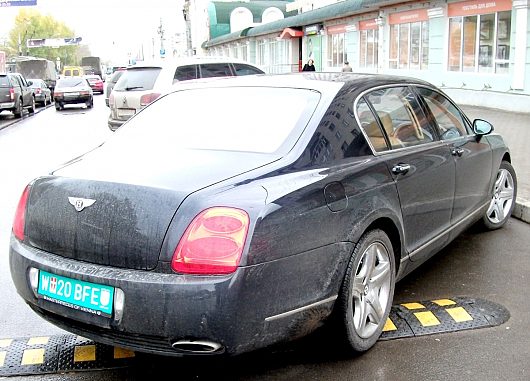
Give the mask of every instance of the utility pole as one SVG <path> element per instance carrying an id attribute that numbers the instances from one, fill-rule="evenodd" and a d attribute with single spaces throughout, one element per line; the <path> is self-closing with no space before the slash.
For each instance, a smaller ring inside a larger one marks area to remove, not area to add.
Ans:
<path id="1" fill-rule="evenodd" d="M 160 26 L 158 27 L 158 31 L 157 31 L 160 36 L 160 56 L 163 58 L 165 55 L 165 51 L 163 43 L 164 39 L 164 34 L 165 32 L 163 28 L 162 21 L 162 17 L 160 20 Z"/>
<path id="2" fill-rule="evenodd" d="M 190 6 L 190 0 L 185 0 L 183 10 L 183 14 L 186 25 L 186 34 L 187 48 L 186 52 L 188 56 L 194 55 L 193 54 L 192 44 L 191 27 Z"/>

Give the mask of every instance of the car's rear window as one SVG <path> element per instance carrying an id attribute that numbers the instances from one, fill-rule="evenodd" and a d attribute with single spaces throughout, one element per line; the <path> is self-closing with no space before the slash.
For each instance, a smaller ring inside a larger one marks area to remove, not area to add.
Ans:
<path id="1" fill-rule="evenodd" d="M 74 87 L 86 85 L 86 80 L 80 77 L 70 77 L 68 78 L 63 78 L 57 81 L 56 86 L 57 87 Z"/>
<path id="2" fill-rule="evenodd" d="M 132 149 L 139 143 L 164 147 L 170 144 L 175 150 L 180 148 L 270 153 L 287 150 L 293 146 L 310 119 L 320 98 L 320 93 L 305 89 L 258 87 L 241 87 L 219 88 L 214 87 L 175 92 L 162 97 L 148 106 L 118 130 L 120 137 L 119 144 Z"/>
<path id="3" fill-rule="evenodd" d="M 116 84 L 113 90 L 116 91 L 138 91 L 151 90 L 154 86 L 156 80 L 161 71 L 161 68 L 135 68 L 126 70 Z"/>
<path id="4" fill-rule="evenodd" d="M 10 87 L 10 84 L 7 76 L 0 76 L 0 87 Z"/>

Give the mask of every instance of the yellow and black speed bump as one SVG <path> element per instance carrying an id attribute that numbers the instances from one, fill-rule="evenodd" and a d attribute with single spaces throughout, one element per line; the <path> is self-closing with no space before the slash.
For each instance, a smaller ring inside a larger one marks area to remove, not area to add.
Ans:
<path id="1" fill-rule="evenodd" d="M 0 376 L 28 375 L 118 368 L 131 366 L 136 354 L 129 350 L 97 343 L 73 334 L 64 335 L 9 339 L 0 339 Z M 442 299 L 419 302 L 404 303 L 393 306 L 384 328 L 381 340 L 400 338 L 494 326 L 500 325 L 509 319 L 510 314 L 503 306 L 483 299 L 459 298 Z"/>
<path id="2" fill-rule="evenodd" d="M 0 376 L 28 375 L 104 369 L 124 367 L 129 365 L 135 356 L 134 352 L 124 349 L 96 343 L 90 340 L 71 334 L 63 335 L 8 339 L 0 339 Z"/>
<path id="3" fill-rule="evenodd" d="M 501 324 L 508 320 L 510 316 L 509 311 L 501 305 L 483 299 L 459 297 L 456 298 L 404 303 L 392 307 L 389 318 L 386 323 L 381 339 L 382 340 L 456 331 L 496 326 Z"/>

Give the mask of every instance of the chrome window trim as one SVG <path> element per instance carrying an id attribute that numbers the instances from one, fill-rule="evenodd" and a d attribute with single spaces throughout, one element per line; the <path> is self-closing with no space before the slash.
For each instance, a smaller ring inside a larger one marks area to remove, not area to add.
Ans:
<path id="1" fill-rule="evenodd" d="M 356 98 L 353 104 L 353 108 L 355 119 L 360 130 L 368 144 L 374 156 L 382 156 L 390 154 L 394 152 L 401 152 L 411 150 L 421 146 L 422 147 L 433 147 L 439 144 L 442 145 L 456 141 L 463 138 L 467 138 L 471 136 L 477 136 L 472 131 L 466 135 L 448 139 L 435 140 L 435 141 L 429 143 L 421 144 L 400 148 L 394 148 L 390 147 L 388 150 L 379 152 L 375 150 L 368 136 L 362 126 L 357 110 L 358 102 L 367 94 L 373 91 L 389 88 L 398 87 L 419 87 L 428 89 L 441 95 L 449 101 L 460 113 L 468 124 L 467 127 L 472 126 L 472 124 L 466 114 L 444 93 L 440 90 L 426 84 L 404 83 L 395 83 L 383 85 L 375 86 L 360 93 Z M 413 92 L 416 97 L 420 95 Z M 439 130 L 438 126 L 433 126 L 438 130 Z M 424 109 L 423 105 L 419 105 Z"/>

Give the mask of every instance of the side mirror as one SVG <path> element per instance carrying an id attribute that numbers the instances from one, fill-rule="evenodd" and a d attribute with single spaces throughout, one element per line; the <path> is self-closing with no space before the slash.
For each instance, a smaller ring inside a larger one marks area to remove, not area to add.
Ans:
<path id="1" fill-rule="evenodd" d="M 492 125 L 488 122 L 484 120 L 480 119 L 475 119 L 473 122 L 473 130 L 475 134 L 480 135 L 486 135 L 491 133 L 494 129 Z"/>

